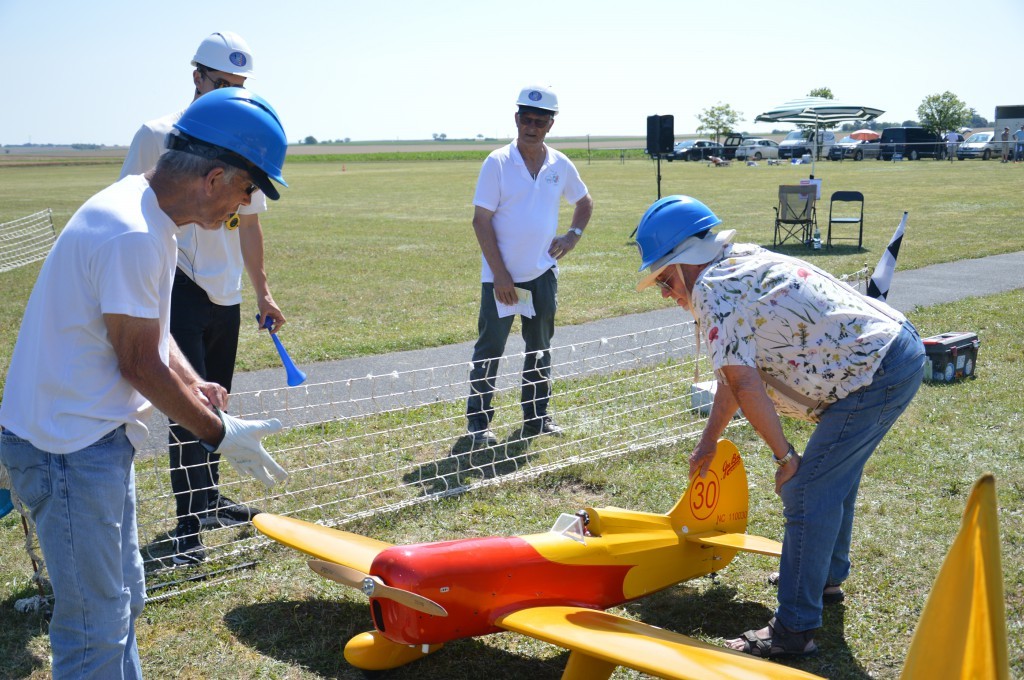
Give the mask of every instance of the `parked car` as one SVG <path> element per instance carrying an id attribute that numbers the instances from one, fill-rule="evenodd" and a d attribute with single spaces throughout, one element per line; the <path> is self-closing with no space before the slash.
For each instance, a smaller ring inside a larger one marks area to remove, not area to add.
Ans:
<path id="1" fill-rule="evenodd" d="M 750 159 L 754 160 L 769 159 L 775 159 L 779 158 L 779 144 L 771 140 L 759 138 L 748 138 L 743 141 L 742 145 L 737 148 L 735 152 L 735 159 L 742 160 Z"/>
<path id="2" fill-rule="evenodd" d="M 727 136 L 723 143 L 723 154 L 720 156 L 724 159 L 729 160 L 736 158 L 736 150 L 747 140 L 754 139 L 754 137 L 749 135 L 745 135 L 741 133 L 732 133 Z"/>
<path id="3" fill-rule="evenodd" d="M 795 130 L 787 135 L 785 139 L 779 144 L 779 158 L 800 158 L 806 154 L 814 154 L 816 130 Z M 818 148 L 817 152 L 819 157 L 828 157 L 832 147 L 836 140 L 834 132 L 827 130 L 818 130 Z"/>
<path id="4" fill-rule="evenodd" d="M 964 141 L 958 148 L 956 153 L 958 160 L 963 160 L 966 158 L 980 158 L 983 160 L 988 160 L 993 157 L 1001 157 L 1002 149 L 999 141 L 994 141 L 995 132 L 979 132 L 973 134 Z"/>
<path id="5" fill-rule="evenodd" d="M 859 161 L 865 158 L 878 158 L 879 154 L 880 144 L 877 140 L 873 141 L 857 140 L 848 136 L 843 138 L 832 147 L 827 158 L 831 160 L 854 159 L 852 160 Z"/>
<path id="6" fill-rule="evenodd" d="M 946 151 L 946 142 L 937 134 L 921 127 L 884 128 L 880 141 L 879 159 L 887 161 L 891 160 L 895 154 L 901 154 L 903 158 L 914 160 L 924 157 L 931 157 L 937 159 L 944 159 Z"/>
<path id="7" fill-rule="evenodd" d="M 675 144 L 673 152 L 669 158 L 677 160 L 696 161 L 705 160 L 711 156 L 722 156 L 724 149 L 722 145 L 710 140 L 685 140 Z"/>

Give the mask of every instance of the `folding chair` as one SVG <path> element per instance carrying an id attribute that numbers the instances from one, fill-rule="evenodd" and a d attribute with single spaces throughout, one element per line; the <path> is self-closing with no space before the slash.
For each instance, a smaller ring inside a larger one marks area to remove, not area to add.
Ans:
<path id="1" fill-rule="evenodd" d="M 826 246 L 832 247 L 832 240 L 854 240 L 854 236 L 840 237 L 832 237 L 832 225 L 854 225 L 858 227 L 857 241 L 858 249 L 862 249 L 863 229 L 864 195 L 857 191 L 837 191 L 832 194 L 830 201 L 828 229 Z M 850 211 L 856 208 L 853 206 L 839 206 L 838 215 L 833 215 L 836 202 L 843 203 L 859 204 L 859 214 L 851 214 Z"/>
<path id="2" fill-rule="evenodd" d="M 817 226 L 816 215 L 816 196 L 817 186 L 811 185 L 779 185 L 779 206 L 774 208 L 776 214 L 773 241 L 773 246 L 782 245 L 791 238 L 795 238 L 804 244 L 809 243 L 813 232 Z"/>

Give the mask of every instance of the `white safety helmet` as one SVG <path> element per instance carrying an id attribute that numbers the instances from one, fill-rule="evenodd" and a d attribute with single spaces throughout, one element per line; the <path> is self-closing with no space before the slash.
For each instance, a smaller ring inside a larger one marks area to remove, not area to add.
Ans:
<path id="1" fill-rule="evenodd" d="M 212 33 L 200 44 L 192 61 L 193 66 L 202 65 L 213 70 L 245 77 L 253 76 L 253 59 L 251 51 L 247 43 L 238 34 L 228 31 Z"/>
<path id="2" fill-rule="evenodd" d="M 517 105 L 549 111 L 554 115 L 558 113 L 558 100 L 556 95 L 549 87 L 541 86 L 528 86 L 522 89 L 517 100 Z"/>

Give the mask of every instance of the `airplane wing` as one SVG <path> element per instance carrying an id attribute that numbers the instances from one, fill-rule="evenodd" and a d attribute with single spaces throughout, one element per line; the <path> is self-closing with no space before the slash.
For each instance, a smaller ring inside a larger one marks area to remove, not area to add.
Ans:
<path id="1" fill-rule="evenodd" d="M 393 545 L 388 543 L 352 533 L 325 527 L 301 520 L 267 513 L 259 513 L 252 519 L 253 523 L 261 533 L 283 544 L 320 559 L 353 568 L 365 573 L 369 573 L 374 559 L 379 553 Z"/>
<path id="2" fill-rule="evenodd" d="M 712 531 L 687 536 L 687 540 L 696 543 L 777 557 L 781 557 L 782 544 L 776 541 L 755 535 L 736 533 L 727 533 Z"/>
<path id="3" fill-rule="evenodd" d="M 660 628 L 600 611 L 577 607 L 551 606 L 519 610 L 498 618 L 495 625 L 571 650 L 570 657 L 561 680 L 584 680 L 594 678 L 608 678 L 616 666 L 625 666 L 656 677 L 678 680 L 703 680 L 711 677 L 724 680 L 752 680 L 760 678 L 778 680 L 822 680 L 819 676 L 698 641 Z"/>

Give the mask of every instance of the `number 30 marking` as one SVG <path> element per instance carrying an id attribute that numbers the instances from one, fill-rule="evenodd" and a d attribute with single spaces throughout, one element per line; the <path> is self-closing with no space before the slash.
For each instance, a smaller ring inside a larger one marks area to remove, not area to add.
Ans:
<path id="1" fill-rule="evenodd" d="M 720 494 L 720 487 L 717 478 L 710 473 L 707 478 L 696 477 L 691 485 L 690 494 L 690 507 L 696 519 L 704 519 L 711 515 L 718 503 Z"/>

